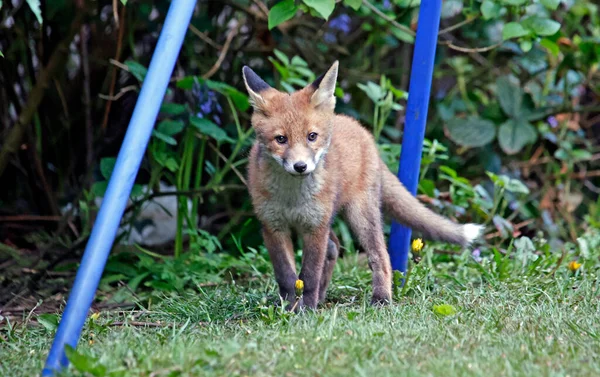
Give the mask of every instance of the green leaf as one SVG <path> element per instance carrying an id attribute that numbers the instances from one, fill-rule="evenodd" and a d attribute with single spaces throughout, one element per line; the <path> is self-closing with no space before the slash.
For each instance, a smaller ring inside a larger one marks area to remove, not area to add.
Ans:
<path id="1" fill-rule="evenodd" d="M 268 29 L 270 30 L 274 28 L 280 24 L 294 17 L 299 8 L 295 5 L 294 0 L 283 0 L 270 9 L 268 16 Z"/>
<path id="2" fill-rule="evenodd" d="M 519 180 L 517 179 L 509 179 L 508 182 L 504 186 L 507 191 L 515 193 L 524 194 L 526 195 L 530 193 L 530 192 L 527 186 Z"/>
<path id="3" fill-rule="evenodd" d="M 455 307 L 449 304 L 442 304 L 438 305 L 434 305 L 433 308 L 433 312 L 438 315 L 441 316 L 450 316 L 456 314 L 457 311 L 456 311 Z"/>
<path id="4" fill-rule="evenodd" d="M 116 158 L 109 157 L 111 158 L 103 158 L 100 163 L 100 168 L 102 176 L 107 180 L 109 180 L 114 169 L 116 162 Z"/>
<path id="5" fill-rule="evenodd" d="M 522 26 L 532 31 L 540 36 L 550 36 L 556 34 L 560 29 L 560 23 L 549 19 L 536 16 L 532 16 L 522 21 Z"/>
<path id="6" fill-rule="evenodd" d="M 0 57 L 4 58 L 4 56 L 1 50 L 0 52 Z"/>
<path id="7" fill-rule="evenodd" d="M 526 3 L 531 0 L 501 0 L 503 4 L 517 6 L 522 5 Z"/>
<path id="8" fill-rule="evenodd" d="M 362 0 L 344 0 L 344 5 L 348 6 L 355 10 L 355 11 L 359 10 L 362 4 Z"/>
<path id="9" fill-rule="evenodd" d="M 525 121 L 516 119 L 511 119 L 499 126 L 498 139 L 500 146 L 504 152 L 510 155 L 518 153 L 525 145 L 535 142 L 537 138 L 537 130 L 529 123 Z"/>
<path id="10" fill-rule="evenodd" d="M 65 345 L 65 353 L 67 357 L 74 367 L 80 372 L 87 372 L 93 375 L 98 377 L 106 375 L 106 368 L 102 365 L 96 359 L 91 356 L 84 355 L 77 352 L 75 349 L 68 345 Z"/>
<path id="11" fill-rule="evenodd" d="M 317 11 L 319 15 L 321 15 L 326 21 L 333 12 L 335 8 L 335 0 L 303 0 L 303 3 Z"/>
<path id="12" fill-rule="evenodd" d="M 499 17 L 502 9 L 502 5 L 491 0 L 484 0 L 480 8 L 480 10 L 483 16 L 484 20 L 488 20 L 490 19 Z"/>
<path id="13" fill-rule="evenodd" d="M 168 115 L 175 116 L 183 114 L 186 110 L 186 106 L 181 104 L 171 103 L 163 103 L 160 109 L 160 113 Z"/>
<path id="14" fill-rule="evenodd" d="M 504 76 L 497 79 L 496 84 L 496 95 L 504 112 L 509 116 L 515 118 L 519 117 L 522 111 L 523 96 L 523 92 L 521 88 L 513 84 L 509 81 L 508 77 Z"/>
<path id="15" fill-rule="evenodd" d="M 92 185 L 91 190 L 95 197 L 104 197 L 108 186 L 108 181 L 99 181 L 101 182 L 96 182 Z"/>
<path id="16" fill-rule="evenodd" d="M 558 45 L 550 39 L 545 38 L 541 40 L 540 45 L 545 48 L 554 56 L 558 56 L 560 52 L 560 49 Z"/>
<path id="17" fill-rule="evenodd" d="M 46 330 L 51 331 L 51 332 L 56 330 L 58 326 L 59 322 L 59 320 L 58 315 L 54 314 L 41 314 L 37 316 L 37 320 Z"/>
<path id="18" fill-rule="evenodd" d="M 191 125 L 198 129 L 199 132 L 210 137 L 211 137 L 220 142 L 221 141 L 232 142 L 233 140 L 229 138 L 223 129 L 219 128 L 216 124 L 209 120 L 204 118 L 200 118 L 195 116 L 191 116 L 190 121 Z"/>
<path id="19" fill-rule="evenodd" d="M 172 137 L 161 133 L 156 130 L 153 130 L 152 135 L 153 136 L 160 140 L 161 140 L 170 145 L 174 145 L 173 146 L 177 145 L 177 140 Z"/>
<path id="20" fill-rule="evenodd" d="M 488 144 L 494 140 L 496 133 L 496 127 L 493 122 L 472 115 L 471 117 L 464 119 L 455 118 L 448 122 L 447 127 L 449 133 L 449 137 L 456 143 L 462 146 L 471 147 L 481 147 Z"/>
<path id="21" fill-rule="evenodd" d="M 123 5 L 126 5 L 127 4 L 127 0 L 120 0 Z"/>
<path id="22" fill-rule="evenodd" d="M 39 0 L 27 0 L 27 2 L 31 10 L 34 14 L 36 16 L 37 20 L 41 25 L 43 22 L 41 13 L 40 2 Z"/>
<path id="23" fill-rule="evenodd" d="M 278 59 L 287 66 L 290 65 L 290 61 L 288 57 L 282 52 L 280 50 L 274 49 L 274 51 L 273 52 Z"/>
<path id="24" fill-rule="evenodd" d="M 533 44 L 531 40 L 522 40 L 519 45 L 520 45 L 521 50 L 526 53 L 530 51 L 533 45 Z"/>
<path id="25" fill-rule="evenodd" d="M 504 25 L 502 32 L 502 39 L 504 40 L 508 40 L 514 38 L 522 37 L 529 34 L 529 33 L 521 24 L 514 22 L 509 22 Z"/>
<path id="26" fill-rule="evenodd" d="M 541 3 L 547 8 L 551 10 L 556 10 L 558 7 L 561 1 L 562 0 L 540 0 Z"/>
<path id="27" fill-rule="evenodd" d="M 170 136 L 177 134 L 182 131 L 185 125 L 183 121 L 179 120 L 172 120 L 168 119 L 160 122 L 157 127 L 157 131 L 165 135 Z"/>
<path id="28" fill-rule="evenodd" d="M 128 60 L 124 62 L 126 63 L 125 64 L 128 68 L 130 73 L 135 77 L 142 83 L 147 73 L 147 68 L 142 65 L 139 63 L 132 60 Z"/>

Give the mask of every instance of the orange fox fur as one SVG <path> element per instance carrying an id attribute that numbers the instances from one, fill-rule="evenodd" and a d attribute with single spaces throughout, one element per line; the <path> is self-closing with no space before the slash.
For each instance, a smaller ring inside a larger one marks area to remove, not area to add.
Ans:
<path id="1" fill-rule="evenodd" d="M 460 225 L 432 212 L 411 195 L 381 160 L 373 136 L 354 119 L 334 113 L 335 101 L 334 92 L 337 78 L 338 64 L 337 60 L 326 73 L 310 85 L 292 94 L 283 93 L 269 86 L 248 67 L 243 68 L 244 81 L 254 110 L 251 121 L 258 137 L 249 158 L 249 189 L 255 212 L 263 227 L 263 238 L 271 259 L 282 298 L 292 302 L 295 295 L 295 282 L 298 278 L 304 281 L 303 305 L 313 309 L 324 299 L 338 254 L 339 243 L 331 228 L 334 216 L 340 212 L 367 255 L 372 274 L 373 290 L 372 303 L 386 303 L 392 300 L 392 271 L 382 228 L 382 208 L 387 210 L 397 220 L 431 238 L 466 245 L 479 236 L 482 227 L 472 224 Z M 292 232 L 296 232 L 303 239 L 303 256 L 301 272 L 297 274 L 293 255 Z"/>

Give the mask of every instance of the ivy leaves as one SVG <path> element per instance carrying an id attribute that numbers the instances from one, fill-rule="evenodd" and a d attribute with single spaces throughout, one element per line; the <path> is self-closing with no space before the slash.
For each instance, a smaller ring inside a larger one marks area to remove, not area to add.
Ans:
<path id="1" fill-rule="evenodd" d="M 496 96 L 503 114 L 500 121 L 495 123 L 491 120 L 475 115 L 464 118 L 455 118 L 448 121 L 446 127 L 449 137 L 456 143 L 465 147 L 482 147 L 491 143 L 497 138 L 499 145 L 504 152 L 510 155 L 518 153 L 527 145 L 536 142 L 538 133 L 537 129 L 528 121 L 534 115 L 525 100 L 525 94 L 520 86 L 510 81 L 508 77 L 500 77 L 496 83 Z"/>

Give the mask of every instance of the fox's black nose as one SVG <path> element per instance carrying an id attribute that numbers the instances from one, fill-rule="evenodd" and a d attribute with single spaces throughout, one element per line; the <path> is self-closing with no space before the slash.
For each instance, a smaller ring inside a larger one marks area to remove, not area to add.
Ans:
<path id="1" fill-rule="evenodd" d="M 293 167 L 296 172 L 300 173 L 304 172 L 307 168 L 307 164 L 303 162 L 296 162 Z"/>

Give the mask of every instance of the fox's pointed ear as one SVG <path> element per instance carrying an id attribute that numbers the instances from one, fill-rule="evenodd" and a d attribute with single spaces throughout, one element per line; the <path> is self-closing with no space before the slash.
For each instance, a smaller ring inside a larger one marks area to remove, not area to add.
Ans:
<path id="1" fill-rule="evenodd" d="M 249 96 L 249 103 L 253 106 L 255 110 L 264 111 L 266 103 L 265 99 L 259 94 L 271 88 L 271 87 L 250 68 L 248 66 L 244 66 L 242 70 L 244 82 Z"/>
<path id="2" fill-rule="evenodd" d="M 315 91 L 311 97 L 311 104 L 315 107 L 319 107 L 334 110 L 336 101 L 334 94 L 336 86 L 339 62 L 336 60 L 326 73 L 318 78 L 311 84 Z"/>

